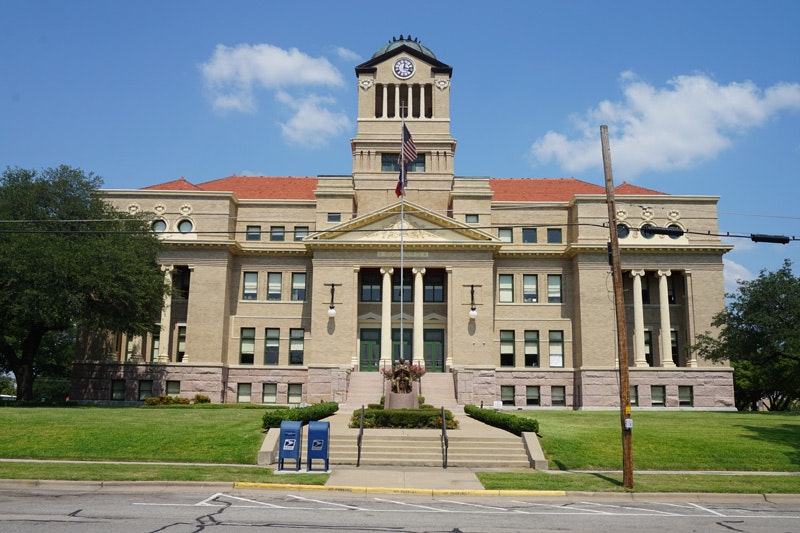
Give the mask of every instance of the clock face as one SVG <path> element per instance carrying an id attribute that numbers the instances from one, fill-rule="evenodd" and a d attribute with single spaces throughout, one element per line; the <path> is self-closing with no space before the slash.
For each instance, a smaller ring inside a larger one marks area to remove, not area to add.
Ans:
<path id="1" fill-rule="evenodd" d="M 414 71 L 414 63 L 410 59 L 406 58 L 400 58 L 395 62 L 393 67 L 393 71 L 396 76 L 401 79 L 405 79 L 409 78 L 413 75 Z"/>

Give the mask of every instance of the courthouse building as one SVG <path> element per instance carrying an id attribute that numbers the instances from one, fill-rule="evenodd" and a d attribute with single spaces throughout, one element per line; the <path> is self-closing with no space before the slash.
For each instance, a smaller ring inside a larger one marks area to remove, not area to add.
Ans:
<path id="1" fill-rule="evenodd" d="M 355 373 L 376 372 L 400 358 L 425 366 L 426 372 L 452 375 L 457 402 L 511 407 L 597 409 L 619 406 L 614 295 L 607 251 L 608 211 L 602 174 L 587 181 L 571 178 L 498 178 L 455 175 L 456 140 L 450 131 L 451 68 L 415 39 L 401 36 L 389 42 L 356 68 L 357 132 L 351 142 L 352 174 L 309 177 L 232 176 L 197 184 L 183 178 L 135 190 L 105 190 L 105 197 L 120 210 L 152 213 L 153 227 L 166 244 L 160 258 L 165 277 L 174 288 L 152 333 L 142 338 L 115 334 L 86 346 L 74 368 L 71 399 L 91 401 L 135 401 L 157 394 L 206 395 L 213 401 L 290 404 L 348 400 L 348 387 Z M 733 409 L 732 368 L 703 360 L 691 349 L 698 335 L 710 330 L 712 317 L 724 307 L 722 255 L 731 248 L 718 238 L 717 197 L 673 195 L 622 183 L 615 190 L 623 274 L 632 403 L 641 407 Z M 404 201 L 396 196 L 403 119 L 416 145 L 417 159 L 409 164 Z M 682 235 L 653 234 L 647 227 L 680 227 Z"/>

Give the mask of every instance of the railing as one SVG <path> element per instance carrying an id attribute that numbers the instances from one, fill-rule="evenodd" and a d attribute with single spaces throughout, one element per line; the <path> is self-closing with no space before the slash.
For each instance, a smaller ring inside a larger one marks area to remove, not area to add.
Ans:
<path id="1" fill-rule="evenodd" d="M 443 468 L 446 469 L 448 465 L 448 454 L 449 440 L 447 434 L 446 426 L 445 409 L 442 405 L 441 412 L 441 419 L 442 431 L 441 438 L 442 448 L 443 464 Z"/>
<path id="2" fill-rule="evenodd" d="M 361 453 L 362 447 L 362 443 L 364 427 L 364 420 L 365 412 L 364 407 L 362 404 L 360 419 L 360 424 L 359 433 L 357 439 L 357 461 L 356 466 L 359 467 L 360 465 Z"/>

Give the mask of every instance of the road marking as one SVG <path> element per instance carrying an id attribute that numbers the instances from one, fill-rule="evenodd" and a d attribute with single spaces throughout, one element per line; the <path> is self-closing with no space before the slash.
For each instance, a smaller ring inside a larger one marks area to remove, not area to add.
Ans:
<path id="1" fill-rule="evenodd" d="M 320 503 L 321 504 L 334 506 L 341 507 L 348 509 L 364 511 L 368 511 L 368 509 L 356 506 L 331 502 L 320 500 L 302 497 L 297 495 L 287 494 L 288 497 L 308 502 Z"/>
<path id="2" fill-rule="evenodd" d="M 403 502 L 383 499 L 379 498 L 374 498 L 374 500 L 384 502 L 391 503 L 403 506 L 416 507 L 414 508 L 427 509 L 433 511 L 447 513 L 455 512 L 443 509 L 427 506 L 415 504 L 411 504 Z"/>
<path id="3" fill-rule="evenodd" d="M 689 505 L 706 512 L 716 515 L 716 516 L 725 517 L 726 515 L 699 505 L 689 502 Z"/>

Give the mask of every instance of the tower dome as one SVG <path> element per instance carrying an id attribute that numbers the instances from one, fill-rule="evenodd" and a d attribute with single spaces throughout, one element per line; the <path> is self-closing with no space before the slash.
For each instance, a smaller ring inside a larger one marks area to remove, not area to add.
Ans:
<path id="1" fill-rule="evenodd" d="M 421 44 L 418 38 L 412 38 L 410 34 L 404 37 L 402 34 L 398 37 L 393 37 L 389 43 L 379 48 L 372 56 L 372 58 L 378 57 L 394 49 L 404 45 L 421 53 L 433 59 L 436 59 L 435 54 L 428 48 Z"/>

